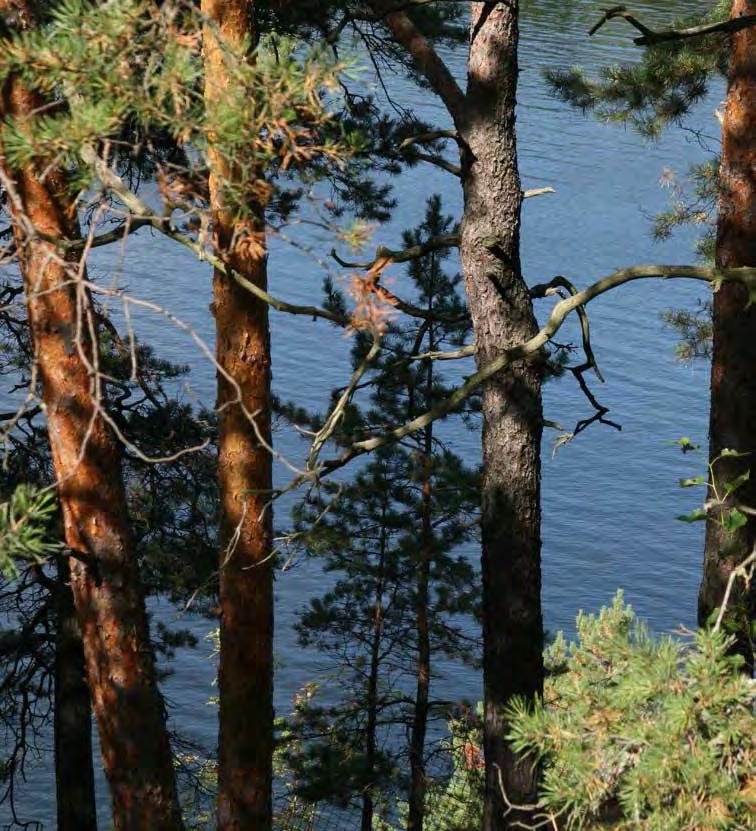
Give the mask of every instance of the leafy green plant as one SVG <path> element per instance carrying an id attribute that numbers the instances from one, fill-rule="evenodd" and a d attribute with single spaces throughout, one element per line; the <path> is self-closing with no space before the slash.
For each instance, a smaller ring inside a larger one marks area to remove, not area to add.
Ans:
<path id="1" fill-rule="evenodd" d="M 722 480 L 718 473 L 718 463 L 724 459 L 733 458 L 745 458 L 748 454 L 725 448 L 717 456 L 708 462 L 708 475 L 703 473 L 691 478 L 685 478 L 678 481 L 682 488 L 705 487 L 709 496 L 702 507 L 697 508 L 689 514 L 678 516 L 679 520 L 689 523 L 705 520 L 711 514 L 727 534 L 733 534 L 747 523 L 747 517 L 740 505 L 731 498 L 750 478 L 750 469 L 731 480 Z M 683 453 L 693 452 L 698 454 L 700 447 L 685 437 L 671 443 L 679 447 Z"/>
<path id="2" fill-rule="evenodd" d="M 721 474 L 722 463 L 737 459 L 747 458 L 749 454 L 726 448 L 707 463 L 708 471 L 679 481 L 680 486 L 684 488 L 704 487 L 708 495 L 702 505 L 687 514 L 678 516 L 679 520 L 688 523 L 711 520 L 718 525 L 721 530 L 719 537 L 723 542 L 720 552 L 721 557 L 732 557 L 734 562 L 729 585 L 726 589 L 727 602 L 712 610 L 707 621 L 709 625 L 724 626 L 725 630 L 738 636 L 746 649 L 753 653 L 756 642 L 756 626 L 748 600 L 748 587 L 753 576 L 755 552 L 743 551 L 738 532 L 748 524 L 748 514 L 753 511 L 753 507 L 745 504 L 739 499 L 739 492 L 750 480 L 750 468 L 742 469 L 740 473 L 729 478 Z M 682 452 L 704 455 L 700 447 L 686 437 L 670 443 L 680 448 Z M 733 580 L 746 584 L 746 591 L 734 590 Z"/>

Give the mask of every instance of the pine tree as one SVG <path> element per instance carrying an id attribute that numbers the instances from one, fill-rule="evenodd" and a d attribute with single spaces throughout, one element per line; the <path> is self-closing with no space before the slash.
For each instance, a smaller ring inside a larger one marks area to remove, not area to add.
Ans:
<path id="1" fill-rule="evenodd" d="M 303 612 L 298 627 L 300 643 L 325 653 L 336 690 L 325 689 L 322 703 L 302 708 L 299 715 L 307 735 L 323 737 L 306 742 L 292 761 L 303 780 L 303 792 L 310 798 L 361 799 L 361 828 L 371 830 L 379 804 L 387 804 L 402 784 L 396 777 L 400 759 L 409 759 L 410 774 L 408 784 L 409 828 L 422 827 L 428 778 L 426 766 L 428 720 L 440 710 L 430 694 L 435 662 L 441 658 L 470 661 L 475 658 L 474 642 L 457 616 L 477 614 L 478 594 L 473 567 L 453 550 L 474 536 L 477 475 L 446 447 L 431 423 L 400 444 L 379 449 L 353 480 L 317 491 L 298 509 L 295 526 L 297 545 L 322 560 L 324 570 L 337 576 L 332 588 Z M 435 252 L 413 261 L 408 270 L 416 295 L 416 306 L 427 316 L 403 324 L 388 322 L 382 335 L 383 353 L 371 366 L 362 387 L 370 391 L 369 406 L 351 405 L 335 440 L 348 444 L 354 436 L 429 409 L 448 392 L 433 363 L 415 356 L 463 343 L 470 327 L 458 290 L 459 278 L 449 279 L 442 266 L 446 252 Z M 451 220 L 442 215 L 439 197 L 430 199 L 424 223 L 403 238 L 409 246 L 450 230 Z M 368 332 L 358 330 L 352 357 L 355 368 L 362 364 L 373 340 Z M 331 304 L 344 302 L 331 288 Z M 289 417 L 302 416 L 290 407 Z"/>
<path id="2" fill-rule="evenodd" d="M 544 770 L 539 808 L 541 820 L 569 829 L 618 827 L 659 831 L 688 828 L 735 830 L 751 828 L 753 815 L 754 710 L 756 699 L 752 683 L 742 675 L 742 657 L 727 655 L 733 641 L 718 631 L 702 630 L 684 640 L 669 637 L 653 638 L 620 595 L 597 615 L 578 614 L 576 643 L 568 644 L 561 633 L 547 652 L 548 681 L 543 702 L 519 702 L 511 708 L 511 735 L 516 747 L 538 759 Z"/>
<path id="3" fill-rule="evenodd" d="M 103 376 L 96 333 L 81 320 L 97 287 L 86 279 L 87 248 L 78 233 L 77 206 L 94 238 L 103 213 L 129 218 L 98 237 L 97 246 L 147 224 L 214 264 L 218 337 L 221 606 L 222 610 L 221 707 L 219 827 L 235 828 L 253 821 L 261 828 L 270 828 L 272 729 L 272 577 L 270 567 L 270 511 L 262 509 L 270 498 L 269 353 L 265 291 L 265 210 L 288 211 L 297 194 L 268 185 L 277 173 L 284 182 L 292 169 L 318 156 L 335 161 L 347 144 L 335 128 L 329 136 L 320 129 L 328 119 L 321 89 L 335 86 L 337 69 L 317 55 L 301 56 L 279 38 L 270 48 L 253 48 L 254 4 L 203 9 L 128 0 L 99 7 L 75 0 L 55 5 L 40 28 L 23 29 L 30 15 L 22 15 L 20 32 L 6 32 L 0 74 L 35 95 L 34 106 L 14 99 L 3 113 L 4 181 L 20 253 L 37 252 L 39 262 L 51 255 L 56 281 L 67 286 L 65 295 L 35 294 L 40 277 L 26 268 L 31 313 L 58 298 L 67 307 L 44 310 L 48 317 L 31 320 L 39 332 L 55 333 L 42 371 L 48 412 L 70 420 L 50 432 L 69 464 L 58 469 L 60 482 L 71 482 L 69 466 L 78 453 L 65 437 L 77 437 L 107 469 L 74 467 L 77 475 L 98 473 L 97 496 L 108 501 L 107 512 L 91 518 L 103 532 L 112 525 L 118 562 L 129 560 L 121 591 L 95 607 L 98 614 L 115 608 L 139 639 L 138 660 L 124 663 L 146 689 L 139 715 L 151 715 L 156 723 L 135 733 L 119 722 L 139 723 L 138 713 L 107 712 L 121 669 L 106 670 L 120 656 L 96 643 L 97 614 L 84 620 L 84 583 L 94 574 L 82 561 L 100 556 L 89 537 L 68 541 L 83 557 L 72 566 L 73 584 L 82 588 L 77 602 L 105 760 L 113 787 L 116 826 L 180 827 L 172 764 L 152 667 L 138 573 L 128 538 L 125 497 L 118 471 L 119 431 L 100 404 Z M 20 201 L 13 195 L 12 177 L 45 168 L 52 157 L 60 167 L 54 193 L 28 200 L 34 181 L 24 181 Z M 165 210 L 155 214 L 136 192 L 140 177 L 129 178 L 135 166 L 138 174 L 151 169 Z M 80 400 L 77 410 L 53 406 L 52 380 L 58 383 L 54 395 Z M 54 195 L 60 222 L 33 210 Z M 107 580 L 87 586 L 88 598 L 109 593 Z M 68 355 L 79 322 L 88 343 Z M 91 195 L 91 205 L 73 203 L 76 190 Z M 149 761 L 138 756 L 149 743 L 157 743 Z M 62 314 L 67 328 L 61 332 L 49 321 Z M 257 721 L 248 718 L 250 695 L 256 702 Z M 51 110 L 39 105 L 54 98 L 66 103 Z M 154 787 L 144 787 L 143 777 L 156 776 Z M 71 493 L 89 493 L 80 482 Z M 204 37 L 204 62 L 198 60 Z"/>

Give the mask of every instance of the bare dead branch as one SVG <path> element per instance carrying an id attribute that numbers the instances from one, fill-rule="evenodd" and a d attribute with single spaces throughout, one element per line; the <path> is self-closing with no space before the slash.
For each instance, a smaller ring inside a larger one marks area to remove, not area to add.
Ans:
<path id="1" fill-rule="evenodd" d="M 434 154 L 416 153 L 415 157 L 417 160 L 426 162 L 434 165 L 459 178 L 462 178 L 462 169 L 459 165 L 455 165 L 442 157 Z"/>
<path id="2" fill-rule="evenodd" d="M 401 142 L 399 149 L 403 150 L 408 148 L 415 144 L 421 144 L 433 142 L 443 138 L 448 138 L 453 139 L 459 143 L 461 142 L 458 132 L 454 130 L 435 130 L 408 137 Z"/>
<path id="3" fill-rule="evenodd" d="M 621 425 L 605 417 L 610 409 L 600 403 L 585 379 L 585 373 L 592 369 L 601 383 L 605 380 L 597 364 L 591 343 L 589 318 L 584 307 L 579 307 L 576 311 L 578 315 L 581 328 L 582 343 L 585 359 L 582 364 L 567 367 L 577 381 L 581 391 L 595 411 L 592 416 L 579 420 L 571 433 L 565 433 L 558 438 L 554 448 L 555 452 L 596 421 L 618 430 L 622 429 Z M 556 294 L 565 298 L 564 289 L 571 295 L 575 296 L 578 292 L 575 286 L 563 276 L 559 275 L 546 284 L 537 285 L 531 289 L 530 296 L 535 298 Z"/>
<path id="4" fill-rule="evenodd" d="M 347 386 L 342 392 L 327 419 L 312 441 L 307 463 L 307 467 L 311 469 L 316 466 L 319 453 L 323 446 L 333 434 L 345 414 L 346 409 L 354 394 L 362 378 L 376 359 L 380 351 L 380 334 L 376 332 L 373 337 L 373 342 L 367 354 L 355 370 Z"/>
<path id="5" fill-rule="evenodd" d="M 618 18 L 624 19 L 642 34 L 632 40 L 635 44 L 641 46 L 655 45 L 660 43 L 671 42 L 703 36 L 716 33 L 726 33 L 731 34 L 756 24 L 756 15 L 747 15 L 740 17 L 683 29 L 652 30 L 635 17 L 623 4 L 605 10 L 603 15 L 600 19 L 588 32 L 591 37 L 602 28 L 608 21 Z"/>
<path id="6" fill-rule="evenodd" d="M 344 268 L 357 269 L 369 269 L 375 266 L 380 260 L 390 260 L 395 263 L 402 263 L 423 257 L 432 252 L 459 246 L 460 240 L 459 234 L 448 234 L 431 237 L 423 243 L 403 249 L 395 250 L 382 246 L 378 247 L 372 260 L 360 262 L 352 262 L 344 260 L 332 248 L 331 255 L 336 262 Z"/>
<path id="7" fill-rule="evenodd" d="M 756 546 L 750 555 L 744 560 L 730 573 L 722 603 L 713 628 L 715 632 L 720 630 L 730 599 L 733 588 L 736 580 L 742 578 L 748 586 L 753 577 L 756 564 Z"/>
<path id="8" fill-rule="evenodd" d="M 657 265 L 640 265 L 618 270 L 573 295 L 564 298 L 555 305 L 548 320 L 534 336 L 524 343 L 505 350 L 497 357 L 468 378 L 466 382 L 450 393 L 444 400 L 412 420 L 374 436 L 353 443 L 338 457 L 322 463 L 317 470 L 308 472 L 307 479 L 328 474 L 339 469 L 355 458 L 403 438 L 454 411 L 487 380 L 517 361 L 532 359 L 556 334 L 570 314 L 600 296 L 622 285 L 639 280 L 693 279 L 710 283 L 716 288 L 724 281 L 738 281 L 744 284 L 752 295 L 756 295 L 756 267 L 721 269 L 693 266 Z M 301 484 L 295 480 L 282 493 Z"/>

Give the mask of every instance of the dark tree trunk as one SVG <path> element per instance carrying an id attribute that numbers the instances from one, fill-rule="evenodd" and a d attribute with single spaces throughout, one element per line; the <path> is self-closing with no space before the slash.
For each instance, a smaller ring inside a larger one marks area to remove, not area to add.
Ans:
<path id="1" fill-rule="evenodd" d="M 429 623 L 430 573 L 433 553 L 432 506 L 433 437 L 433 424 L 426 426 L 422 437 L 423 471 L 421 502 L 421 539 L 417 589 L 416 629 L 418 642 L 417 678 L 412 730 L 410 740 L 410 764 L 411 770 L 408 821 L 408 831 L 422 831 L 424 823 L 426 789 L 425 744 L 427 728 L 431 665 L 431 649 Z M 426 369 L 425 398 L 426 407 L 432 402 L 434 363 L 428 360 Z M 431 323 L 427 351 L 432 352 L 435 348 L 434 331 Z M 433 300 L 430 296 L 427 311 L 432 312 Z"/>
<path id="2" fill-rule="evenodd" d="M 417 681 L 410 746 L 410 758 L 411 774 L 408 821 L 408 831 L 422 831 L 424 822 L 426 785 L 425 744 L 427 728 L 431 663 L 431 653 L 428 615 L 430 570 L 432 557 L 431 498 L 432 494 L 431 473 L 432 432 L 430 426 L 426 431 L 424 466 L 424 479 L 422 489 L 422 520 L 421 561 L 419 565 L 417 592 L 417 615 L 416 626 L 418 642 Z"/>
<path id="3" fill-rule="evenodd" d="M 87 685 L 83 647 L 70 584 L 70 573 L 67 561 L 61 558 L 58 570 L 56 609 L 54 732 L 57 815 L 57 831 L 97 831 L 94 773 L 92 755 L 92 730 L 90 697 Z"/>
<path id="4" fill-rule="evenodd" d="M 539 371 L 532 365 L 520 365 L 488 381 L 483 388 L 483 442 L 482 549 L 486 783 L 485 830 L 505 828 L 518 819 L 515 810 L 506 815 L 501 787 L 512 802 L 522 803 L 534 797 L 537 776 L 529 760 L 517 760 L 503 736 L 506 730 L 503 709 L 514 694 L 533 696 L 543 692 L 543 631 L 540 596 L 540 449 L 542 417 Z M 517 80 L 518 1 L 471 3 L 471 37 L 466 94 L 462 92 L 446 65 L 408 15 L 385 0 L 372 0 L 371 4 L 449 111 L 461 139 L 464 206 L 460 249 L 469 309 L 474 327 L 478 365 L 483 365 L 508 347 L 524 342 L 537 332 L 532 306 L 520 269 L 519 242 L 521 196 L 515 142 L 515 100 Z"/>
<path id="5" fill-rule="evenodd" d="M 362 798 L 361 831 L 372 831 L 374 811 L 373 791 L 377 744 L 378 688 L 380 665 L 380 652 L 383 630 L 383 603 L 385 576 L 386 534 L 382 531 L 380 541 L 379 561 L 373 612 L 373 626 L 370 663 L 367 691 L 367 718 L 365 742 L 365 756 L 366 780 Z"/>
<path id="6" fill-rule="evenodd" d="M 726 448 L 749 454 L 741 458 L 728 458 L 716 463 L 715 474 L 720 488 L 750 469 L 751 479 L 733 495 L 737 500 L 752 509 L 756 509 L 756 303 L 747 308 L 748 298 L 745 286 L 726 282 L 714 295 L 713 348 L 711 383 L 710 458 L 714 459 Z M 756 266 L 756 28 L 749 27 L 731 36 L 728 95 L 724 118 L 716 251 L 717 265 L 723 267 Z M 730 573 L 753 549 L 756 542 L 756 516 L 749 514 L 747 523 L 733 535 L 724 533 L 715 516 L 707 522 L 703 577 L 699 597 L 699 622 L 703 625 L 721 603 Z M 748 668 L 753 671 L 753 644 L 748 633 L 749 625 L 756 617 L 756 581 L 745 594 L 741 581 L 731 603 L 728 617 L 737 633 L 736 650 L 746 658 Z M 732 5 L 732 18 L 756 13 L 756 3 L 751 0 L 735 0 Z"/>
<path id="7" fill-rule="evenodd" d="M 541 694 L 543 681 L 540 549 L 540 450 L 542 419 L 539 371 L 531 364 L 520 364 L 488 381 L 483 388 L 483 448 L 482 549 L 486 790 L 484 828 L 488 831 L 510 827 L 516 811 L 506 816 L 502 788 L 512 803 L 529 803 L 535 795 L 536 775 L 530 760 L 518 760 L 505 738 L 504 708 L 514 695 L 532 696 Z M 463 152 L 464 211 L 461 232 L 461 259 L 479 366 L 485 365 L 506 348 L 526 341 L 538 331 L 531 303 L 521 272 L 519 252 L 521 193 L 515 141 L 515 102 L 517 78 L 518 3 L 473 3 L 464 136 L 468 148 Z"/>
<path id="8" fill-rule="evenodd" d="M 163 704 L 157 688 L 142 589 L 127 519 L 119 447 L 112 433 L 96 410 L 89 368 L 96 346 L 88 336 L 89 299 L 71 284 L 69 273 L 51 245 L 26 233 L 26 220 L 37 231 L 56 238 L 74 238 L 79 235 L 74 208 L 70 201 L 64 175 L 47 165 L 43 182 L 31 162 L 18 170 L 5 170 L 14 181 L 18 200 L 9 199 L 26 291 L 31 334 L 44 401 L 53 462 L 63 514 L 65 541 L 71 553 L 71 584 L 81 632 L 90 691 L 100 737 L 103 762 L 112 797 L 114 827 L 119 831 L 173 831 L 182 827 Z M 29 94 L 15 77 L 4 83 L 0 114 L 24 118 L 43 103 Z"/>
<path id="9" fill-rule="evenodd" d="M 270 400 L 271 361 L 267 306 L 219 270 L 214 275 L 214 312 L 216 321 L 217 361 L 226 374 L 218 373 L 219 441 L 218 465 L 221 508 L 220 586 L 219 757 L 218 831 L 269 831 L 272 825 L 273 683 L 273 626 L 272 513 L 268 505 L 272 483 Z M 264 250 L 264 207 L 251 206 L 258 220 L 239 222 L 223 203 L 222 181 L 242 175 L 230 161 L 211 151 L 210 189 L 216 252 L 244 277 L 265 289 L 267 283 L 266 254 L 250 252 Z M 253 36 L 254 3 L 248 0 L 202 0 L 202 12 L 216 25 L 204 27 L 205 98 L 210 115 L 230 82 L 218 36 L 229 50 L 240 51 L 245 37 Z"/>

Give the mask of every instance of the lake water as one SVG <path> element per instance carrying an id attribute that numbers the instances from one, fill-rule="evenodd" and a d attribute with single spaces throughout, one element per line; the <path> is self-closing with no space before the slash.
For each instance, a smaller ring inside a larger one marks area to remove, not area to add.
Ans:
<path id="1" fill-rule="evenodd" d="M 660 322 L 660 312 L 671 306 L 693 307 L 707 292 L 700 284 L 646 283 L 622 288 L 590 306 L 594 349 L 607 382 L 597 391 L 623 432 L 596 424 L 552 458 L 552 431 L 545 432 L 543 478 L 543 605 L 547 629 L 571 628 L 577 609 L 596 609 L 623 586 L 627 598 L 657 632 L 694 624 L 702 548 L 701 526 L 687 526 L 674 518 L 695 506 L 695 496 L 678 488 L 677 479 L 700 472 L 693 461 L 664 442 L 685 435 L 705 442 L 707 429 L 708 365 L 681 366 L 674 358 L 675 336 Z M 525 2 L 523 6 L 518 131 L 523 187 L 553 186 L 558 193 L 527 201 L 523 213 L 523 262 L 528 283 L 539 283 L 561 273 L 581 286 L 621 266 L 647 262 L 685 263 L 693 261 L 693 233 L 683 233 L 660 245 L 651 241 L 650 217 L 668 205 L 669 194 L 658 180 L 667 166 L 683 176 L 690 164 L 705 159 L 709 153 L 688 133 L 673 131 L 652 145 L 622 128 L 603 125 L 551 99 L 542 76 L 542 68 L 581 65 L 590 70 L 613 62 L 639 59 L 630 28 L 617 21 L 589 40 L 586 34 L 605 1 Z M 275 392 L 309 407 L 323 407 L 330 389 L 341 384 L 348 373 L 349 342 L 327 325 L 271 312 Z M 119 280 L 134 294 L 166 306 L 212 344 L 209 269 L 162 240 L 141 233 L 130 240 L 128 263 Z M 200 639 L 200 648 L 180 651 L 165 689 L 176 725 L 209 748 L 215 741 L 216 710 L 207 703 L 215 670 L 203 638 L 212 624 L 159 603 L 155 614 L 193 629 Z M 291 625 L 309 597 L 323 592 L 326 579 L 315 566 L 304 564 L 277 576 L 276 705 L 286 713 L 293 693 L 319 670 L 318 656 L 298 648 Z M 373 242 L 398 246 L 401 229 L 418 224 L 428 194 L 442 193 L 446 212 L 458 215 L 461 201 L 459 181 L 436 168 L 419 167 L 392 181 L 399 204 L 391 223 L 376 230 Z M 193 365 L 188 399 L 213 404 L 214 371 L 187 338 L 158 318 L 142 315 L 138 320 L 138 333 L 166 359 Z M 272 292 L 296 302 L 319 302 L 323 273 L 311 259 L 280 242 L 273 245 L 269 269 Z M 54 785 L 48 757 L 31 770 L 18 802 L 24 817 L 54 828 Z M 569 429 L 589 411 L 571 376 L 546 385 L 545 416 Z M 396 101 L 445 127 L 446 115 L 429 93 L 412 87 L 399 77 L 386 78 Z M 657 23 L 708 6 L 696 0 L 661 3 L 635 2 L 633 11 Z M 473 672 L 456 669 L 440 683 L 451 698 L 478 698 L 481 682 Z M 725 93 L 718 84 L 694 121 L 716 149 L 718 128 L 713 112 Z M 472 464 L 480 458 L 479 434 L 459 429 L 451 436 L 455 450 Z M 117 252 L 98 252 L 96 275 L 108 284 L 119 265 Z M 277 448 L 295 458 L 302 448 L 294 434 L 277 433 Z M 445 56 L 462 79 L 465 55 L 461 52 Z M 101 788 L 100 826 L 107 829 L 108 800 Z M 294 229 L 291 236 L 315 246 L 318 240 Z M 403 290 L 403 272 L 393 268 L 396 292 Z M 559 340 L 578 339 L 574 324 Z M 286 505 L 278 507 L 279 525 L 286 519 Z M 0 807 L 0 828 L 9 820 Z M 537 307 L 542 320 L 549 304 Z"/>

